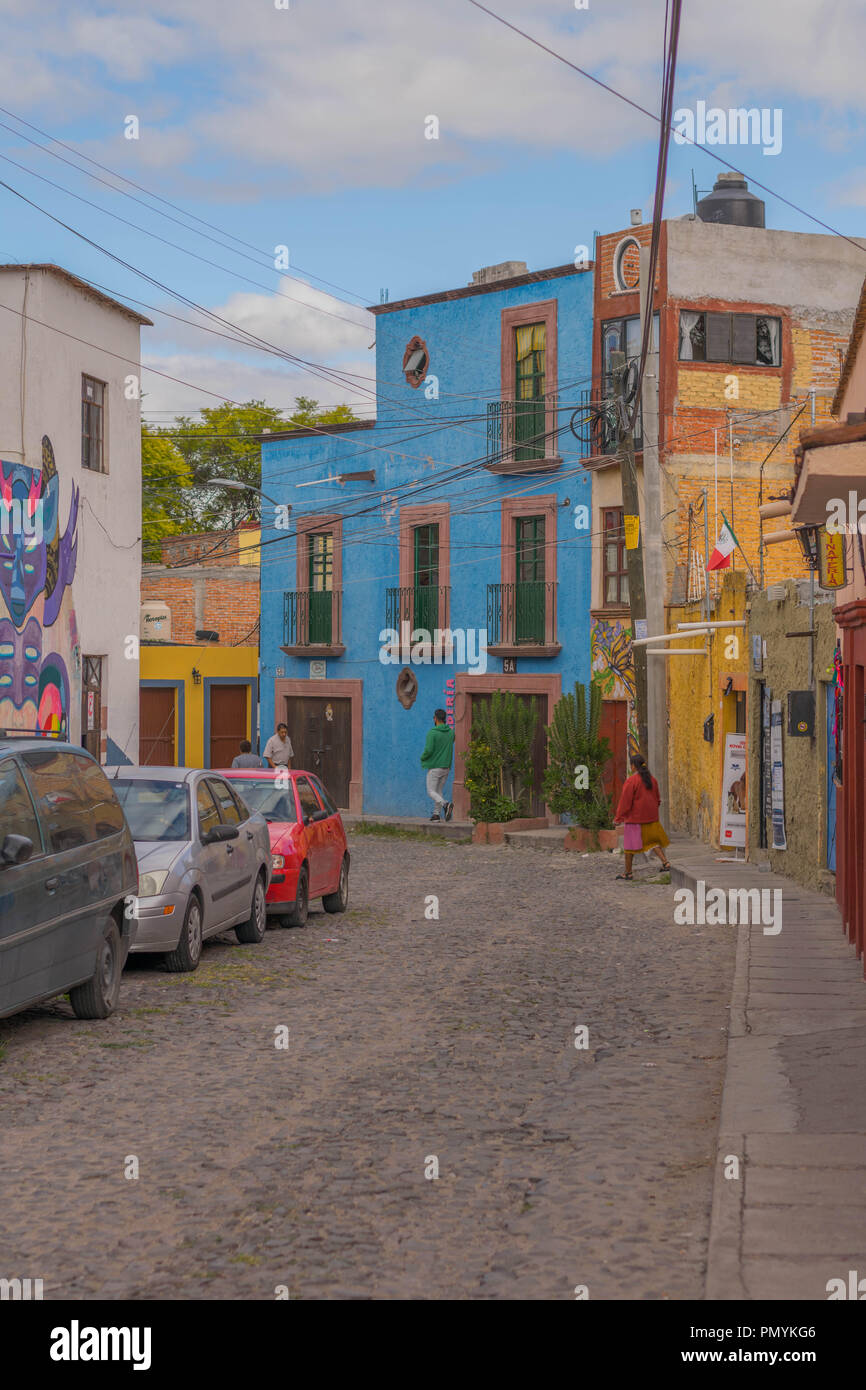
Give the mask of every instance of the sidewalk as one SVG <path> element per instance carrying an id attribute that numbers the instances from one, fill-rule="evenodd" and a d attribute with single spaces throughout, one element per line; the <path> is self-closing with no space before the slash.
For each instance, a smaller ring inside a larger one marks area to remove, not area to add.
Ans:
<path id="1" fill-rule="evenodd" d="M 347 832 L 359 824 L 389 826 L 397 829 L 423 833 L 441 838 L 462 840 L 472 837 L 473 823 L 469 821 L 434 822 L 425 817 L 404 817 L 368 814 L 355 814 L 343 811 L 341 817 Z"/>
<path id="2" fill-rule="evenodd" d="M 848 945 L 834 899 L 746 863 L 719 863 L 711 847 L 679 839 L 670 846 L 672 887 L 738 888 L 782 889 L 782 929 L 778 935 L 765 935 L 761 924 L 718 929 L 739 931 L 726 1070 L 719 1130 L 705 1295 L 708 1300 L 827 1299 L 828 1279 L 866 1278 L 866 990 L 862 964 Z M 725 1177 L 734 1167 L 730 1155 L 739 1159 L 739 1177 Z"/>

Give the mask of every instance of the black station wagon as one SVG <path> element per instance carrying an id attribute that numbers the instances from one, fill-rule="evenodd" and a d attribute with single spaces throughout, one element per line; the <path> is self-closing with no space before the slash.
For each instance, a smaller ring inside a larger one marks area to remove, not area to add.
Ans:
<path id="1" fill-rule="evenodd" d="M 83 748 L 50 739 L 0 737 L 0 1017 L 67 991 L 78 1018 L 107 1018 L 116 1006 L 122 972 L 137 924 L 125 906 L 138 892 L 138 873 L 133 841 L 121 807 L 100 765 Z"/>

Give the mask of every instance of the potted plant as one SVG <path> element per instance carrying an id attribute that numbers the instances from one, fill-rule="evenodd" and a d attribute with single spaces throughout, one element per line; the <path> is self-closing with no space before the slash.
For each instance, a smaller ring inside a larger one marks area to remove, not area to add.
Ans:
<path id="1" fill-rule="evenodd" d="M 476 842 L 502 843 L 506 831 L 546 827 L 546 818 L 529 818 L 533 780 L 532 747 L 536 726 L 535 701 L 526 706 L 512 691 L 495 691 L 489 704 L 481 704 L 474 712 L 469 746 L 464 757 L 464 784 L 470 796 L 470 817 L 476 822 L 472 837 Z"/>
<path id="2" fill-rule="evenodd" d="M 601 693 L 597 686 L 591 684 L 588 709 L 585 685 L 576 681 L 574 692 L 561 697 L 554 709 L 552 721 L 547 730 L 549 763 L 544 775 L 543 790 L 546 802 L 556 812 L 567 815 L 572 823 L 565 841 L 565 847 L 586 851 L 597 849 L 616 849 L 619 835 L 613 824 L 610 801 L 603 784 L 604 768 L 610 756 L 609 741 L 599 734 L 601 710 Z"/>

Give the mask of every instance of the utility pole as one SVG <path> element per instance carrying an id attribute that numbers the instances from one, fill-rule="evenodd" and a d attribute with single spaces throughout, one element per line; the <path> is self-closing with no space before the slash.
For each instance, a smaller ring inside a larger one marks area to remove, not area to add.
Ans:
<path id="1" fill-rule="evenodd" d="M 643 563 L 642 528 L 638 532 L 637 543 L 629 548 L 628 541 L 633 538 L 630 528 L 640 516 L 633 433 L 628 426 L 629 406 L 625 399 L 626 358 L 624 352 L 611 352 L 611 365 L 614 381 L 618 450 L 627 547 L 626 551 L 632 631 L 633 638 L 647 635 L 644 629 L 646 622 L 646 604 Z M 635 720 L 641 749 L 647 748 L 647 650 L 644 645 L 633 649 L 633 661 L 635 680 Z"/>
<path id="2" fill-rule="evenodd" d="M 643 246 L 640 253 L 640 311 L 642 340 L 649 319 L 649 347 L 643 377 L 641 397 L 643 452 L 643 474 L 645 513 L 642 530 L 646 593 L 647 636 L 656 636 L 665 632 L 665 571 L 662 540 L 661 493 L 658 438 L 659 354 L 653 340 L 653 287 L 648 284 L 650 253 L 649 247 Z M 668 806 L 668 735 L 666 658 L 658 656 L 647 665 L 647 721 L 648 731 L 647 754 L 650 766 L 657 779 L 662 803 Z"/>

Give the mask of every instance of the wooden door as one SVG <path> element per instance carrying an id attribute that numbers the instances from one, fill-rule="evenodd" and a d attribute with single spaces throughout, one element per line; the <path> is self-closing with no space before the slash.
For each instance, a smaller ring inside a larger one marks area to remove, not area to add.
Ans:
<path id="1" fill-rule="evenodd" d="M 81 744 L 97 761 L 101 761 L 102 717 L 101 713 L 102 657 L 85 655 L 82 660 Z"/>
<path id="2" fill-rule="evenodd" d="M 624 782 L 628 775 L 628 744 L 627 740 L 628 704 L 626 700 L 603 700 L 599 731 L 601 737 L 607 738 L 610 746 L 611 754 L 603 774 L 603 785 L 605 791 L 611 799 L 612 809 L 615 810 Z"/>
<path id="3" fill-rule="evenodd" d="M 351 701 L 347 698 L 335 698 L 312 696 L 286 696 L 285 701 L 285 717 L 294 751 L 293 768 L 311 772 L 318 776 L 339 808 L 348 810 L 352 757 L 351 722 Z"/>
<path id="4" fill-rule="evenodd" d="M 175 715 L 176 691 L 174 687 L 154 687 L 142 686 L 140 690 L 139 751 L 139 761 L 141 765 L 158 766 L 177 766 L 175 749 Z"/>
<path id="5" fill-rule="evenodd" d="M 248 687 L 244 685 L 211 685 L 210 690 L 210 719 L 209 768 L 230 768 L 233 759 L 239 752 L 240 741 L 249 737 L 247 708 L 248 698 Z"/>
<path id="6" fill-rule="evenodd" d="M 523 704 L 527 705 L 534 701 L 536 710 L 536 728 L 532 746 L 533 788 L 529 806 L 522 814 L 533 817 L 542 817 L 546 814 L 544 800 L 541 791 L 542 780 L 547 764 L 546 725 L 548 721 L 547 714 L 547 698 L 542 695 L 531 695 L 515 691 Z M 481 704 L 490 704 L 493 694 L 483 693 L 472 693 L 471 698 L 471 713 Z"/>

